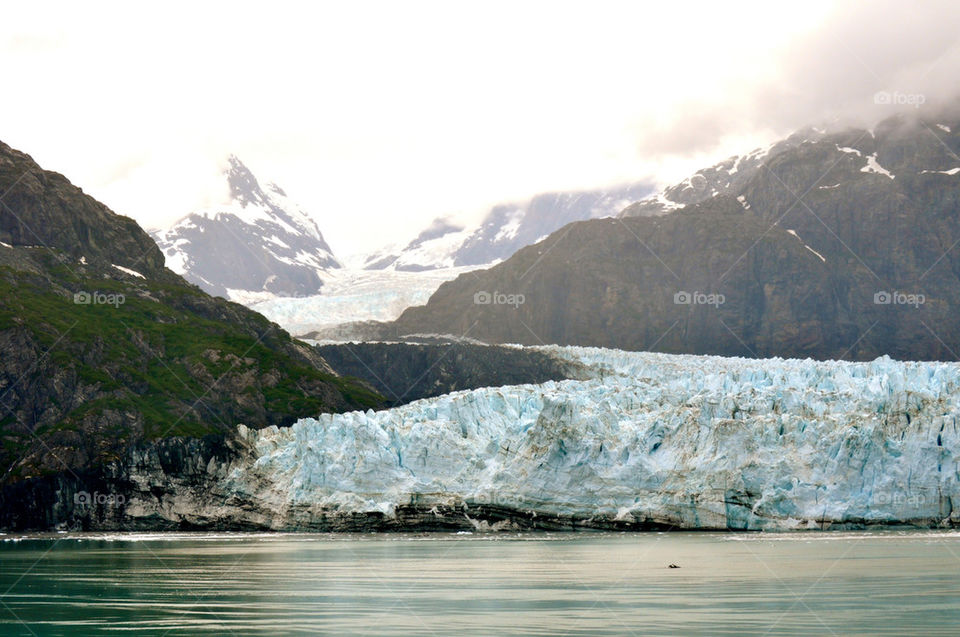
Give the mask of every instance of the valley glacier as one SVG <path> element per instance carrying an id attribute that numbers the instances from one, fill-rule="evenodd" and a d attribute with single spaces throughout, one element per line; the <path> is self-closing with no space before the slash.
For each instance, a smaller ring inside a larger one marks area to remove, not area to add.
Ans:
<path id="1" fill-rule="evenodd" d="M 562 525 L 607 528 L 812 529 L 897 524 L 950 526 L 958 524 L 960 441 L 957 419 L 960 396 L 960 363 L 898 362 L 884 357 L 868 363 L 770 359 L 764 360 L 629 352 L 589 348 L 548 346 L 537 348 L 589 367 L 589 379 L 462 391 L 379 412 L 356 412 L 301 420 L 289 428 L 239 429 L 252 451 L 249 460 L 234 466 L 221 484 L 230 500 L 257 504 L 256 520 L 275 528 L 315 527 L 330 516 L 379 515 L 388 520 L 413 507 L 435 517 L 454 517 L 467 528 L 514 528 L 520 519 L 528 527 L 543 519 Z"/>
<path id="2" fill-rule="evenodd" d="M 357 321 L 387 321 L 396 319 L 407 307 L 425 304 L 441 284 L 473 269 L 473 266 L 412 272 L 389 270 L 361 270 L 349 268 L 332 269 L 324 272 L 322 293 L 306 297 L 282 297 L 266 294 L 232 298 L 238 302 L 242 302 L 295 335 Z"/>

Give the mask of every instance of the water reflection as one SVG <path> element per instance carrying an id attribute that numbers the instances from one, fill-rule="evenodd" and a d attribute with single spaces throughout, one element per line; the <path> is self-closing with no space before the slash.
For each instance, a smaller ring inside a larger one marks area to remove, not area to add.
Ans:
<path id="1" fill-rule="evenodd" d="M 0 620 L 1 635 L 291 635 L 295 634 L 442 635 L 514 634 L 518 635 L 817 634 L 957 634 L 960 614 L 960 533 L 891 533 L 747 535 L 688 533 L 548 535 L 189 535 L 165 536 L 83 535 L 43 537 L 0 542 Z"/>

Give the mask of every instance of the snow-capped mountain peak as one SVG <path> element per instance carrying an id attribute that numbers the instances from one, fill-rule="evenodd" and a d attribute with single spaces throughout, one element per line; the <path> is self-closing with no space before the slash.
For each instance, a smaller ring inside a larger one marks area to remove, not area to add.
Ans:
<path id="1" fill-rule="evenodd" d="M 717 195 L 738 192 L 760 169 L 771 158 L 806 143 L 815 143 L 825 138 L 831 132 L 826 128 L 811 127 L 800 130 L 786 138 L 743 154 L 729 157 L 712 166 L 697 171 L 678 183 L 656 192 L 627 207 L 620 213 L 622 217 L 663 215 L 692 204 L 699 203 Z"/>
<path id="2" fill-rule="evenodd" d="M 636 183 L 604 190 L 550 193 L 537 195 L 526 201 L 494 206 L 479 223 L 467 227 L 439 218 L 403 247 L 390 246 L 368 256 L 363 266 L 370 270 L 389 269 L 403 271 L 421 271 L 453 267 L 488 266 L 507 258 L 523 247 L 534 243 L 570 222 L 616 215 L 627 206 L 649 194 L 652 189 L 648 183 Z"/>
<path id="3" fill-rule="evenodd" d="M 192 213 L 179 220 L 169 229 L 152 233 L 166 256 L 168 266 L 208 292 L 241 301 L 275 296 L 305 296 L 317 293 L 323 284 L 320 274 L 341 265 L 325 241 L 315 220 L 293 201 L 279 185 L 269 181 L 263 187 L 251 170 L 235 155 L 229 155 L 224 173 L 229 193 L 221 203 Z"/>
<path id="4" fill-rule="evenodd" d="M 316 222 L 294 202 L 290 200 L 285 191 L 274 182 L 267 183 L 264 189 L 250 170 L 236 155 L 230 155 L 227 160 L 229 167 L 224 173 L 228 180 L 231 212 L 249 223 L 255 223 L 262 220 L 276 222 L 289 226 L 290 231 L 304 233 L 322 241 L 322 236 Z M 218 208 L 216 212 L 223 212 L 223 208 Z"/>

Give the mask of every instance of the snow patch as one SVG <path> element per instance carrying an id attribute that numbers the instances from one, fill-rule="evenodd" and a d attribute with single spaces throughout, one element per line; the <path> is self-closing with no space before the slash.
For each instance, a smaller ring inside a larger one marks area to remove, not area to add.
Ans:
<path id="1" fill-rule="evenodd" d="M 824 257 L 818 252 L 805 243 L 804 247 L 809 251 L 818 257 L 821 261 L 825 263 L 826 261 L 825 257 Z"/>
<path id="2" fill-rule="evenodd" d="M 290 249 L 290 246 L 279 238 L 278 236 L 274 235 L 266 238 L 265 239 L 266 242 L 273 244 L 286 249 Z"/>
<path id="3" fill-rule="evenodd" d="M 476 229 L 469 228 L 460 231 L 450 232 L 431 240 L 425 241 L 412 250 L 404 251 L 392 267 L 453 268 L 456 251 L 469 237 L 473 235 Z"/>
<path id="4" fill-rule="evenodd" d="M 854 148 L 850 147 L 841 147 L 838 145 L 836 145 L 837 149 L 842 152 L 850 154 L 854 154 L 857 156 L 862 156 L 862 153 L 858 150 Z"/>
<path id="5" fill-rule="evenodd" d="M 826 259 L 817 251 L 805 243 L 793 229 L 787 229 L 786 231 L 790 234 L 796 238 L 803 244 L 806 249 L 818 257 L 821 261 L 826 262 Z"/>
<path id="6" fill-rule="evenodd" d="M 860 172 L 881 174 L 891 179 L 895 179 L 895 176 L 885 169 L 877 162 L 876 153 L 874 153 L 867 157 L 867 165 L 861 168 Z"/>
<path id="7" fill-rule="evenodd" d="M 639 203 L 657 204 L 668 211 L 675 210 L 684 207 L 683 204 L 678 203 L 671 200 L 666 196 L 666 190 L 662 190 L 641 200 Z M 689 178 L 679 184 L 689 183 Z M 542 240 L 543 236 L 538 241 Z"/>
<path id="8" fill-rule="evenodd" d="M 180 248 L 184 243 L 189 243 L 188 241 L 180 240 L 175 245 L 168 248 L 164 251 L 165 259 L 165 266 L 174 272 L 182 276 L 187 272 L 187 268 L 188 260 L 187 253 Z"/>
<path id="9" fill-rule="evenodd" d="M 510 221 L 502 226 L 494 237 L 494 241 L 503 241 L 512 239 L 518 234 L 525 211 L 517 209 L 511 217 Z"/>
<path id="10" fill-rule="evenodd" d="M 936 174 L 955 175 L 960 173 L 960 167 L 956 167 L 948 170 L 937 171 L 933 170 L 923 170 L 920 174 L 932 173 Z"/>
<path id="11" fill-rule="evenodd" d="M 278 298 L 274 293 L 263 290 L 248 290 L 242 289 L 226 288 L 228 299 L 233 302 L 238 303 L 252 307 L 257 303 L 269 301 Z M 266 286 L 268 282 L 263 283 Z"/>
<path id="12" fill-rule="evenodd" d="M 142 279 L 146 278 L 144 275 L 134 270 L 115 264 L 111 264 L 113 268 L 132 276 Z"/>

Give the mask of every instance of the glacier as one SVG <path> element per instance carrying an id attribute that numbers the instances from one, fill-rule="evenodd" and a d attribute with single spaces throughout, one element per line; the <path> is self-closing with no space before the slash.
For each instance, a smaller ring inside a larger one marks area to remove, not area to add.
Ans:
<path id="1" fill-rule="evenodd" d="M 437 269 L 420 272 L 410 272 L 398 270 L 364 270 L 347 267 L 327 270 L 321 276 L 324 285 L 320 294 L 304 297 L 280 297 L 269 293 L 255 299 L 252 295 L 243 299 L 231 298 L 244 303 L 293 334 L 303 334 L 316 330 L 357 321 L 387 321 L 396 319 L 407 308 L 416 305 L 424 305 L 441 284 L 476 268 L 468 266 L 456 268 Z"/>
<path id="2" fill-rule="evenodd" d="M 316 528 L 339 516 L 375 515 L 391 521 L 414 509 L 442 524 L 479 528 L 644 528 L 780 530 L 866 527 L 874 525 L 954 526 L 960 519 L 958 404 L 960 397 L 960 363 L 899 362 L 885 357 L 866 363 L 771 359 L 766 360 L 629 352 L 590 348 L 548 346 L 536 348 L 589 367 L 587 379 L 462 391 L 383 411 L 356 412 L 303 419 L 288 428 L 238 429 L 251 450 L 249 460 L 232 467 L 220 485 L 234 502 L 257 503 L 256 521 L 271 528 Z"/>

